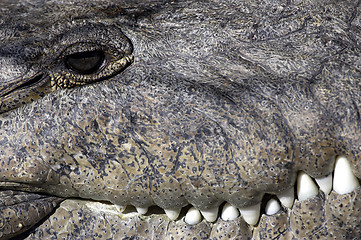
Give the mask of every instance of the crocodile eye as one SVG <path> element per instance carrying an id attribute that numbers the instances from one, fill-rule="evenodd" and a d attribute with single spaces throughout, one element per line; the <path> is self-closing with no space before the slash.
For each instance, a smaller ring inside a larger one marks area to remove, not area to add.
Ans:
<path id="1" fill-rule="evenodd" d="M 69 55 L 65 58 L 65 63 L 66 67 L 80 74 L 90 74 L 98 72 L 103 65 L 105 59 L 105 55 L 103 51 L 88 51 L 86 52 L 82 52 Z"/>

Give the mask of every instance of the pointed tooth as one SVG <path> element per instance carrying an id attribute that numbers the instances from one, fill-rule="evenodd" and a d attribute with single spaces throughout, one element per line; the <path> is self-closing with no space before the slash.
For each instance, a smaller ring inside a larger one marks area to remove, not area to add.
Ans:
<path id="1" fill-rule="evenodd" d="M 125 211 L 124 210 L 126 209 L 126 206 L 123 206 L 115 204 L 116 205 L 114 205 L 117 210 L 121 213 Z"/>
<path id="2" fill-rule="evenodd" d="M 206 220 L 206 221 L 211 222 L 217 221 L 216 220 L 218 216 L 218 213 L 219 207 L 215 207 L 217 208 L 214 208 L 206 210 L 202 210 L 200 211 L 203 216 Z"/>
<path id="3" fill-rule="evenodd" d="M 324 192 L 327 195 L 331 192 L 332 188 L 332 174 L 331 174 L 327 176 L 322 178 L 316 178 L 315 180 L 320 188 L 320 190 Z"/>
<path id="4" fill-rule="evenodd" d="M 277 196 L 280 201 L 282 204 L 284 206 L 288 208 L 292 208 L 292 206 L 294 202 L 294 187 L 292 187 L 282 193 L 278 194 Z"/>
<path id="5" fill-rule="evenodd" d="M 186 215 L 184 220 L 187 224 L 194 225 L 200 223 L 202 219 L 201 213 L 195 208 L 193 207 L 189 209 Z"/>
<path id="6" fill-rule="evenodd" d="M 177 209 L 164 209 L 165 212 L 169 219 L 173 221 L 177 219 L 179 216 L 181 209 L 181 208 Z"/>
<path id="7" fill-rule="evenodd" d="M 281 208 L 280 204 L 279 203 L 276 199 L 270 199 L 267 203 L 265 209 L 266 214 L 269 215 L 273 215 L 277 213 Z"/>
<path id="8" fill-rule="evenodd" d="M 233 207 L 230 203 L 226 203 L 223 207 L 221 215 L 221 218 L 225 221 L 230 221 L 234 220 L 239 216 L 239 212 L 237 208 Z"/>
<path id="9" fill-rule="evenodd" d="M 302 201 L 311 198 L 315 197 L 318 193 L 318 188 L 317 186 L 309 175 L 302 171 L 300 172 L 299 173 L 297 179 L 297 194 L 299 201 Z"/>
<path id="10" fill-rule="evenodd" d="M 246 222 L 250 225 L 254 225 L 258 222 L 260 215 L 260 207 L 261 203 L 258 203 L 258 204 L 248 207 L 241 208 L 239 209 L 242 216 L 245 221 Z"/>
<path id="11" fill-rule="evenodd" d="M 142 215 L 147 213 L 148 211 L 148 207 L 143 208 L 141 207 L 136 207 L 137 212 L 140 214 L 142 214 Z"/>
<path id="12" fill-rule="evenodd" d="M 353 173 L 349 162 L 345 156 L 339 156 L 336 158 L 335 165 L 333 183 L 333 189 L 339 194 L 346 194 L 351 192 L 357 188 L 360 184 L 359 184 L 358 180 Z"/>

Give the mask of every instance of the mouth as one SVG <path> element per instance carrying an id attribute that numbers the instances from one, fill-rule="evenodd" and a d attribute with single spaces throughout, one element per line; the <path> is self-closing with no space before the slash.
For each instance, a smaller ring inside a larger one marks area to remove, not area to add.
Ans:
<path id="1" fill-rule="evenodd" d="M 121 206 L 107 202 L 73 198 L 64 199 L 36 194 L 15 193 L 10 190 L 1 192 L 2 196 L 6 194 L 16 196 L 11 203 L 4 201 L 0 209 L 3 215 L 0 225 L 5 236 L 15 229 L 8 229 L 8 222 L 19 229 L 15 230 L 26 229 L 36 223 L 18 213 L 18 219 L 7 218 L 6 212 L 13 211 L 20 213 L 33 209 L 34 213 L 39 219 L 34 228 L 22 235 L 28 239 L 49 238 L 53 233 L 60 237 L 65 237 L 70 232 L 77 235 L 76 239 L 83 239 L 97 236 L 101 238 L 106 237 L 114 238 L 147 233 L 153 239 L 166 239 L 171 236 L 202 236 L 206 239 L 236 238 L 245 239 L 276 239 L 289 237 L 298 238 L 309 236 L 333 238 L 342 230 L 345 236 L 357 236 L 359 227 L 358 207 L 361 203 L 361 194 L 360 181 L 353 173 L 349 162 L 345 156 L 336 156 L 333 172 L 325 177 L 313 178 L 303 171 L 299 171 L 294 186 L 277 194 L 264 194 L 262 200 L 256 204 L 238 208 L 227 202 L 223 202 L 216 208 L 201 211 L 189 204 L 183 208 L 165 209 L 153 205 L 148 208 L 135 207 L 131 205 Z M 80 226 L 85 226 L 89 231 L 81 231 Z M 340 231 L 340 226 L 353 226 L 353 228 L 344 228 Z"/>

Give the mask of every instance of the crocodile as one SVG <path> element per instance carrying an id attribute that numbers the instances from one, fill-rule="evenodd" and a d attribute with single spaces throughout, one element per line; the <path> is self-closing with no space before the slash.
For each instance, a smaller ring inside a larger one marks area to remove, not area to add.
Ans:
<path id="1" fill-rule="evenodd" d="M 361 234 L 361 120 L 361 20 L 360 1 L 312 0 L 299 1 L 293 0 L 204 0 L 200 1 L 130 0 L 116 1 L 86 0 L 1 0 L 0 8 L 0 239 L 342 239 L 358 239 Z"/>

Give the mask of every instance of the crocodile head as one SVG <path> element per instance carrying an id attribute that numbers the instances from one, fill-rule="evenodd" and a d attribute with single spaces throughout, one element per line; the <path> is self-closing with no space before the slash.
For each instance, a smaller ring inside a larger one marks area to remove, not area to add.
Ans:
<path id="1" fill-rule="evenodd" d="M 95 1 L 16 1 L 4 0 L 0 5 L 0 238 L 41 239 L 59 238 L 72 239 L 242 239 L 325 238 L 356 237 L 361 235 L 360 211 L 361 145 L 360 119 L 361 97 L 361 75 L 360 46 L 361 26 L 360 1 L 273 1 L 269 2 L 245 1 Z"/>

